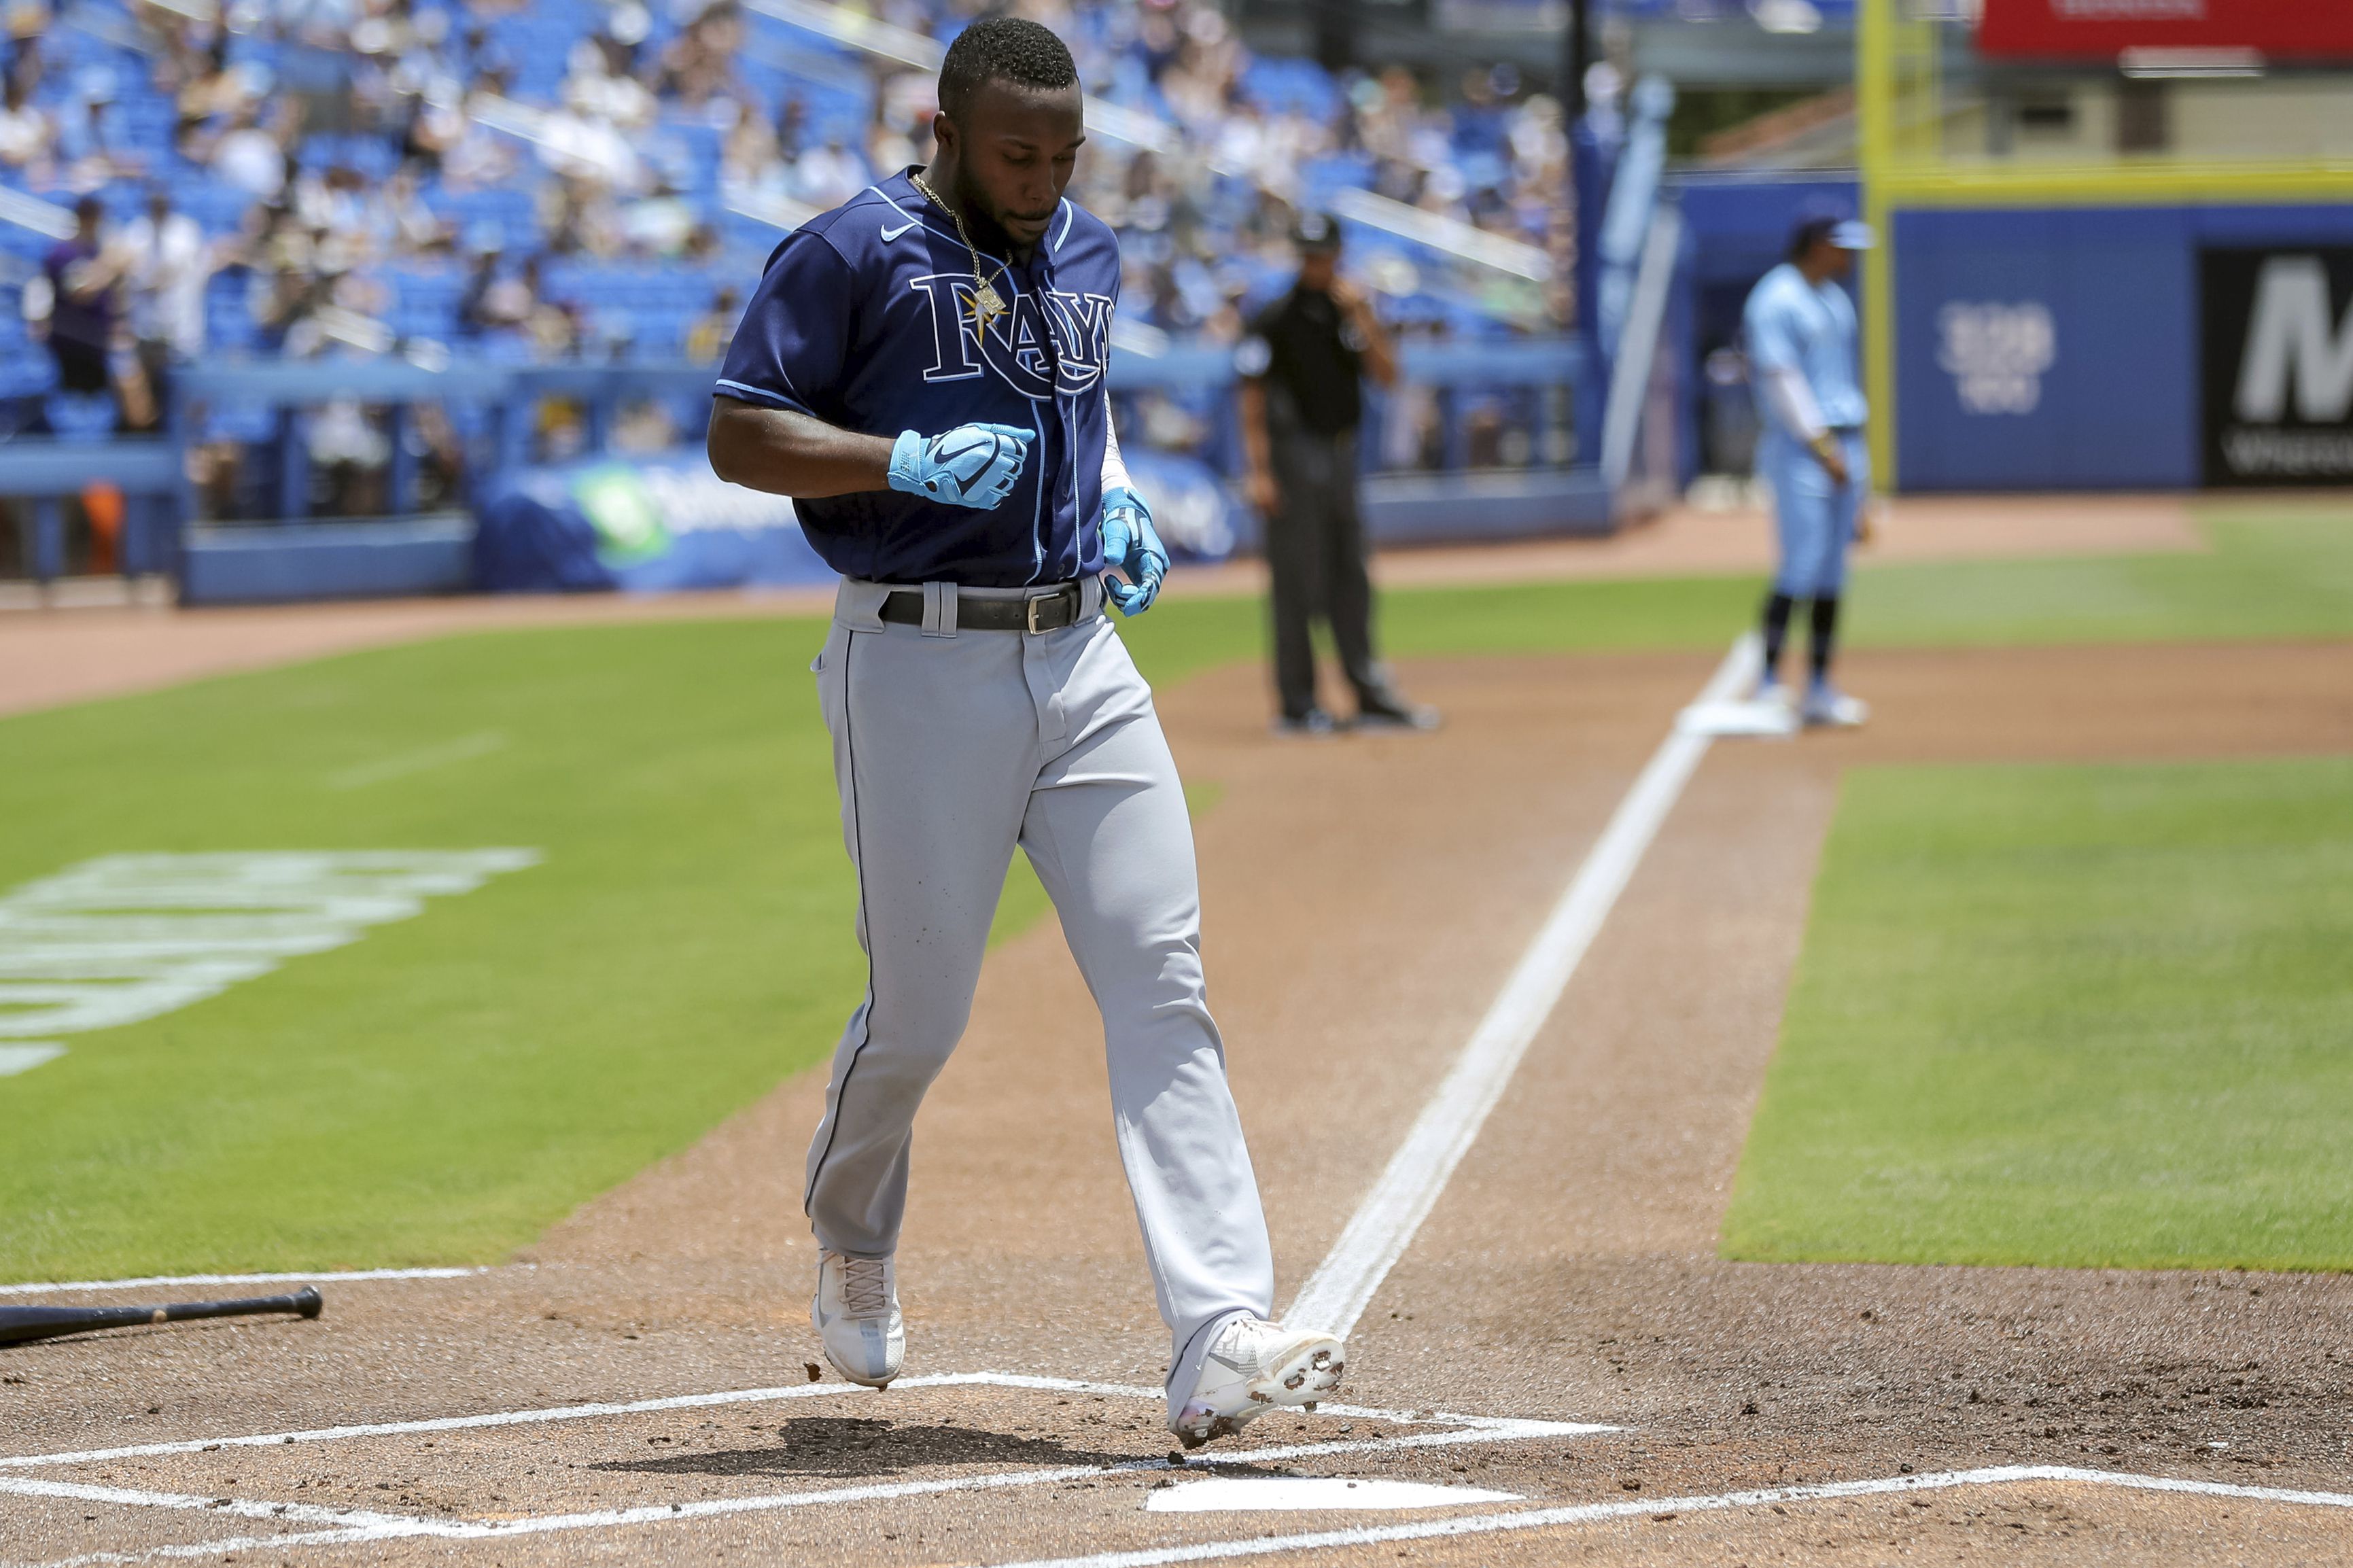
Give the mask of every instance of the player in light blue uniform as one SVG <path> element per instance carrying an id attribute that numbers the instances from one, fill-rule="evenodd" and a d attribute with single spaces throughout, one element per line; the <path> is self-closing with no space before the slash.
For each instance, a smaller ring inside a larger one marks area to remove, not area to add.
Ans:
<path id="1" fill-rule="evenodd" d="M 1267 1409 L 1317 1401 L 1337 1388 L 1344 1349 L 1333 1334 L 1269 1321 L 1274 1279 L 1269 1237 L 1202 975 L 1197 870 L 1184 793 L 1145 685 L 1102 611 L 1106 600 L 1131 616 L 1149 608 L 1168 561 L 1119 455 L 1103 377 L 1122 269 L 1113 230 L 1063 198 L 1082 136 L 1082 91 L 1069 49 L 1038 23 L 999 16 L 973 23 L 946 51 L 931 166 L 900 172 L 798 228 L 772 255 L 722 368 L 708 444 L 722 478 L 793 498 L 807 538 L 843 578 L 829 638 L 814 668 L 832 746 L 870 982 L 844 1032 L 808 1161 L 805 1205 L 822 1251 L 812 1318 L 829 1360 L 849 1380 L 883 1387 L 902 1373 L 905 1337 L 894 1280 L 916 1109 L 964 1030 L 1010 855 L 1020 846 L 1049 892 L 1103 1020 L 1114 1126 L 1170 1345 L 1168 1425 L 1188 1447 L 1237 1428 Z"/>
<path id="2" fill-rule="evenodd" d="M 1773 492 L 1779 564 L 1763 612 L 1764 664 L 1758 700 L 1788 709 L 1804 723 L 1852 726 L 1868 717 L 1863 703 L 1839 691 L 1830 675 L 1849 548 L 1856 538 L 1869 488 L 1869 459 L 1862 432 L 1868 407 L 1857 374 L 1857 321 L 1852 300 L 1838 282 L 1852 272 L 1854 254 L 1874 243 L 1869 226 L 1849 219 L 1812 216 L 1796 226 L 1786 260 L 1766 274 L 1748 297 L 1743 315 L 1748 358 L 1764 427 L 1757 456 L 1758 468 Z M 1810 675 L 1803 697 L 1792 704 L 1779 678 L 1780 658 L 1794 605 L 1800 599 L 1811 602 Z"/>

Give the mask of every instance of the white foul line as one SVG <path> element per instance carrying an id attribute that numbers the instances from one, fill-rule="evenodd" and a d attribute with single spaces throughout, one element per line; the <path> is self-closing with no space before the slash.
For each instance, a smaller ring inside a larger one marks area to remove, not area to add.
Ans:
<path id="1" fill-rule="evenodd" d="M 1559 900 L 1373 1188 L 1284 1316 L 1287 1321 L 1346 1335 L 1422 1223 L 1475 1138 L 1710 743 L 1710 737 L 1677 728 L 1662 742 L 1620 805 Z M 1737 640 L 1697 698 L 1700 702 L 1721 701 L 1756 678 L 1759 655 L 1753 633 Z"/>
<path id="2" fill-rule="evenodd" d="M 1251 1556 L 1559 1527 L 1616 1519 L 1722 1510 L 1924 1490 L 2044 1481 L 2353 1510 L 2353 1494 L 2291 1490 L 2045 1466 L 2014 1466 L 1709 1495 L 1609 1502 L 1451 1518 L 1413 1523 L 1272 1536 L 1002 1564 L 999 1568 L 1143 1568 Z"/>
<path id="3" fill-rule="evenodd" d="M 484 1267 L 451 1267 L 327 1271 L 195 1274 L 64 1282 L 37 1282 L 0 1285 L 0 1295 L 26 1295 L 137 1289 L 189 1284 L 232 1285 L 295 1282 L 431 1279 L 467 1278 L 492 1271 Z"/>

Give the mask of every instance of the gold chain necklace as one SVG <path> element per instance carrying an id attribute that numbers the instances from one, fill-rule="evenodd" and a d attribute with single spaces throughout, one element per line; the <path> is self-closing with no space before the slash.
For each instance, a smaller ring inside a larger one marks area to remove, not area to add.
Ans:
<path id="1" fill-rule="evenodd" d="M 947 214 L 955 224 L 959 237 L 970 254 L 976 288 L 973 301 L 973 313 L 977 325 L 984 329 L 1008 309 L 1003 298 L 996 289 L 992 281 L 982 275 L 981 254 L 971 239 L 965 222 L 958 212 L 943 199 L 921 176 L 910 172 L 909 180 L 923 195 Z M 997 277 L 1003 278 L 1008 269 L 1008 265 L 999 264 Z"/>

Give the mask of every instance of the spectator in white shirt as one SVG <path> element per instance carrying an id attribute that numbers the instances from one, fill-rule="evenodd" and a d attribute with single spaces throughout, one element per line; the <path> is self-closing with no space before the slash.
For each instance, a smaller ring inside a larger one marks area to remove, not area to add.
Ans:
<path id="1" fill-rule="evenodd" d="M 194 217 L 173 211 L 168 189 L 159 183 L 149 187 L 145 212 L 126 225 L 120 242 L 129 258 L 130 324 L 151 380 L 160 384 L 170 363 L 194 361 L 204 353 L 206 329 L 205 298 L 213 266 L 211 248 Z"/>
<path id="2" fill-rule="evenodd" d="M 0 164 L 37 177 L 44 176 L 56 137 L 55 128 L 47 113 L 32 103 L 21 79 L 11 74 L 5 84 L 5 97 L 0 99 Z"/>

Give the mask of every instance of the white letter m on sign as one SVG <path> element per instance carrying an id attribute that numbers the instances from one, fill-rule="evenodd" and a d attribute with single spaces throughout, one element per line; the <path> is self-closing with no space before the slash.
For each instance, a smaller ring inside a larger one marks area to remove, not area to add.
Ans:
<path id="1" fill-rule="evenodd" d="M 2293 378 L 2297 419 L 2308 424 L 2340 423 L 2353 408 L 2353 303 L 2349 303 L 2341 323 L 2331 323 L 2327 273 L 2319 258 L 2285 256 L 2267 259 L 2259 275 L 2235 403 L 2238 417 L 2251 423 L 2276 423 L 2283 419 Z"/>

